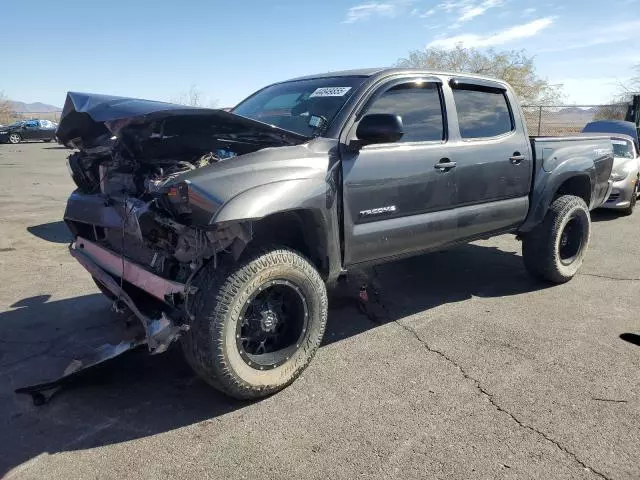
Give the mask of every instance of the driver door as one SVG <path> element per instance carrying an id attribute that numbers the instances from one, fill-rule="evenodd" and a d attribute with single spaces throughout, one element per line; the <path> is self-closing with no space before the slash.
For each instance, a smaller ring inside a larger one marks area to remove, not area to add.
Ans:
<path id="1" fill-rule="evenodd" d="M 39 139 L 40 129 L 38 121 L 27 121 L 23 126 L 21 135 L 24 140 L 30 140 Z"/>
<path id="2" fill-rule="evenodd" d="M 449 161 L 444 101 L 441 82 L 419 78 L 406 78 L 390 82 L 380 87 L 369 100 L 358 120 L 369 113 L 388 113 L 402 117 L 404 134 L 398 142 L 367 145 L 356 152 L 346 151 L 342 158 L 345 242 L 345 265 L 356 264 L 379 259 L 405 255 L 435 247 L 450 240 L 456 229 L 454 204 L 456 191 L 455 169 L 437 167 Z M 357 121 L 349 131 L 356 132 Z"/>

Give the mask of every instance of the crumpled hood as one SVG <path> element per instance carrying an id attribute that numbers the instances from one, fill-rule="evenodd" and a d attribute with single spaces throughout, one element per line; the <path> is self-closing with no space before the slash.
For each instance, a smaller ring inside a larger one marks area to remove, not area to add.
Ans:
<path id="1" fill-rule="evenodd" d="M 262 142 L 273 146 L 298 144 L 308 140 L 307 137 L 267 124 L 221 110 L 191 107 L 156 101 L 96 94 L 69 92 L 65 101 L 56 135 L 65 145 L 71 142 L 80 149 L 102 145 L 112 136 L 125 137 L 143 134 L 150 135 L 172 135 L 171 132 L 153 132 L 149 127 L 155 122 L 166 120 L 175 125 L 182 123 L 200 131 L 206 130 L 211 136 L 244 141 Z"/>

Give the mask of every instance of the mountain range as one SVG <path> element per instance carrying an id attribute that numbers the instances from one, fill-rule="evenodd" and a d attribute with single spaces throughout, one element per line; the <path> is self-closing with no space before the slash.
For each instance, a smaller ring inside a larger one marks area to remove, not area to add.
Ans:
<path id="1" fill-rule="evenodd" d="M 22 102 L 16 101 L 10 101 L 11 107 L 13 111 L 21 113 L 45 113 L 60 112 L 62 109 L 59 107 L 39 102 L 29 103 Z"/>

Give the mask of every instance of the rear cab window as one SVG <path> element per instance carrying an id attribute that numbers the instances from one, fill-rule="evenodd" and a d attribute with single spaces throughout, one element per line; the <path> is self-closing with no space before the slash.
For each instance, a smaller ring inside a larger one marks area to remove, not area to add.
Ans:
<path id="1" fill-rule="evenodd" d="M 476 139 L 496 137 L 512 132 L 515 128 L 512 112 L 504 89 L 464 84 L 466 85 L 452 86 L 453 95 L 459 123 L 460 134 L 463 139 Z"/>

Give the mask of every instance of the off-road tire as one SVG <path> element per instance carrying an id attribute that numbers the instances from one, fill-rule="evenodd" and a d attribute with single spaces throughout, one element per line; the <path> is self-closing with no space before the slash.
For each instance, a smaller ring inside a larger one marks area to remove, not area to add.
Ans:
<path id="1" fill-rule="evenodd" d="M 232 397 L 240 399 L 255 399 L 275 393 L 292 383 L 309 364 L 322 341 L 327 321 L 328 302 L 325 284 L 314 266 L 300 254 L 287 248 L 274 247 L 253 251 L 238 262 L 214 267 L 213 263 L 206 264 L 193 281 L 193 286 L 197 287 L 197 292 L 189 297 L 188 310 L 192 317 L 189 331 L 182 336 L 182 345 L 186 360 L 198 375 L 215 388 Z M 274 368 L 262 370 L 249 366 L 241 356 L 236 341 L 236 329 L 243 307 L 260 286 L 272 280 L 285 280 L 295 285 L 304 297 L 308 310 L 308 325 L 299 347 L 285 363 Z"/>
<path id="2" fill-rule="evenodd" d="M 537 278 L 554 283 L 564 283 L 572 279 L 582 264 L 590 240 L 591 226 L 590 214 L 587 206 L 582 198 L 570 195 L 562 195 L 553 201 L 543 221 L 530 232 L 524 236 L 522 248 L 524 264 L 529 273 Z M 580 229 L 581 243 L 576 254 L 568 264 L 562 262 L 560 252 L 560 244 L 563 232 L 567 224 L 573 219 L 577 220 Z"/>

